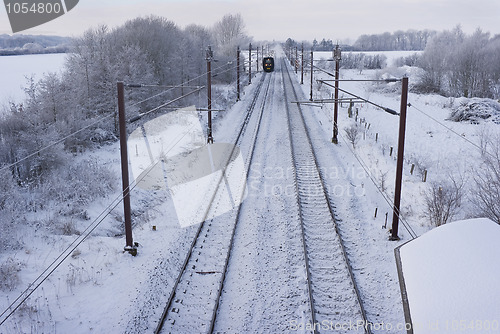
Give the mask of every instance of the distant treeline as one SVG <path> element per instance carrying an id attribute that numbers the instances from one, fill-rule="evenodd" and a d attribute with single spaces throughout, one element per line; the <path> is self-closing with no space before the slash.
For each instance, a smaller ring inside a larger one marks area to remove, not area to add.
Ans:
<path id="1" fill-rule="evenodd" d="M 362 35 L 351 45 L 343 43 L 339 45 L 343 51 L 420 51 L 424 50 L 430 38 L 436 35 L 437 31 L 425 30 L 420 31 L 414 30 L 403 31 L 399 30 L 393 33 L 386 32 L 381 34 Z M 332 51 L 335 47 L 336 44 L 330 39 L 323 38 L 320 42 L 316 39 L 311 42 L 303 42 L 305 50 L 326 51 Z M 289 47 L 301 44 L 289 38 L 285 45 Z"/>
<path id="2" fill-rule="evenodd" d="M 0 55 L 13 55 L 32 54 L 55 53 L 63 53 L 68 51 L 70 47 L 72 39 L 67 37 L 39 35 L 14 35 L 12 36 L 4 34 L 0 36 Z"/>
<path id="3" fill-rule="evenodd" d="M 418 30 L 411 30 L 403 31 L 399 30 L 393 33 L 386 32 L 382 34 L 362 35 L 359 37 L 353 45 L 353 49 L 357 51 L 419 51 L 424 50 L 430 38 L 438 33 L 436 31 L 426 30 L 416 31 Z"/>
<path id="4" fill-rule="evenodd" d="M 323 38 L 321 42 L 318 42 L 315 38 L 312 43 L 307 41 L 302 42 L 298 42 L 288 37 L 284 45 L 285 48 L 293 48 L 297 47 L 300 49 L 303 44 L 304 50 L 325 51 L 332 51 L 335 47 L 336 43 L 335 43 L 330 39 L 327 40 Z M 344 51 L 355 51 L 353 46 L 345 44 L 340 44 L 340 48 Z"/>
<path id="5" fill-rule="evenodd" d="M 327 40 L 323 38 L 319 43 L 315 38 L 313 41 L 312 45 L 312 49 L 316 51 L 330 51 L 334 50 L 336 43 L 335 43 L 330 39 Z M 341 49 L 345 51 L 354 51 L 354 50 L 353 46 L 345 44 L 340 44 Z"/>

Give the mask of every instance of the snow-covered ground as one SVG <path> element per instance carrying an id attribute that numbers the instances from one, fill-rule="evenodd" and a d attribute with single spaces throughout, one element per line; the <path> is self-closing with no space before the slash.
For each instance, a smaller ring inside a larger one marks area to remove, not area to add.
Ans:
<path id="1" fill-rule="evenodd" d="M 402 210 L 404 215 L 419 235 L 431 227 L 424 213 L 423 194 L 431 183 L 440 183 L 446 181 L 451 176 L 470 182 L 481 161 L 481 152 L 477 147 L 470 144 L 468 140 L 479 146 L 486 135 L 494 136 L 500 133 L 498 125 L 492 122 L 484 122 L 480 124 L 457 123 L 447 120 L 452 110 L 458 107 L 466 99 L 460 98 L 447 98 L 436 95 L 422 95 L 410 93 L 408 99 L 412 106 L 408 108 L 406 127 L 405 160 L 403 183 Z M 338 123 L 339 131 L 339 142 L 350 149 L 368 168 L 379 189 L 383 188 L 386 195 L 392 201 L 393 197 L 399 122 L 399 118 L 367 103 L 354 104 L 352 117 L 348 117 L 348 103 L 343 103 L 339 109 Z M 399 111 L 401 98 L 401 83 L 386 84 L 342 81 L 339 87 L 380 105 Z M 391 77 L 400 78 L 404 75 L 409 76 L 410 87 L 417 79 L 418 69 L 409 67 L 378 70 L 340 70 L 340 79 L 377 79 L 381 77 Z M 325 132 L 332 132 L 333 104 L 323 104 L 314 111 L 320 117 Z M 333 89 L 315 82 L 313 86 L 313 99 L 332 98 Z M 353 150 L 346 136 L 345 129 L 357 123 L 359 127 L 359 140 Z M 469 218 L 476 214 L 466 199 L 456 219 Z M 390 208 L 380 194 L 379 212 L 390 212 Z M 309 75 L 306 71 L 303 88 L 305 96 L 309 97 Z M 315 73 L 315 79 L 331 80 L 330 76 L 320 73 Z M 340 92 L 338 98 L 350 98 L 348 94 Z M 427 182 L 422 182 L 425 171 L 427 171 Z M 413 175 L 410 174 L 411 164 L 415 165 Z"/>
<path id="2" fill-rule="evenodd" d="M 161 308 L 161 302 L 168 293 L 163 287 L 170 285 L 184 257 L 194 232 L 193 227 L 180 228 L 170 196 L 164 192 L 137 189 L 132 192 L 133 205 L 138 215 L 135 219 L 134 237 L 140 244 L 138 256 L 134 257 L 122 251 L 125 243 L 121 230 L 121 203 L 103 222 L 61 265 L 0 329 L 0 333 L 69 333 L 87 333 L 91 331 L 102 333 L 123 333 L 135 328 L 135 323 L 148 316 L 156 316 L 155 308 Z M 358 122 L 363 119 L 361 134 L 355 149 L 346 141 L 344 128 L 356 122 L 347 116 L 347 105 L 341 106 L 339 116 L 339 145 L 331 144 L 332 105 L 326 104 L 321 108 L 305 107 L 306 121 L 315 135 L 313 141 L 319 155 L 319 162 L 327 175 L 327 188 L 335 199 L 340 231 L 347 242 L 355 277 L 367 306 L 368 319 L 373 322 L 374 333 L 403 333 L 395 327 L 404 321 L 393 249 L 411 238 L 404 227 L 400 226 L 401 242 L 389 242 L 387 233 L 391 223 L 391 208 L 379 190 L 392 200 L 393 194 L 399 118 L 367 104 L 358 105 Z M 295 213 L 285 200 L 287 180 L 287 154 L 266 149 L 268 143 L 262 141 L 257 148 L 261 168 L 276 165 L 276 169 L 252 169 L 249 178 L 249 188 L 284 191 L 255 199 L 254 210 L 247 208 L 244 214 L 259 222 L 258 226 L 250 225 L 236 242 L 240 245 L 233 261 L 240 274 L 229 275 L 226 293 L 234 299 L 223 301 L 221 322 L 239 318 L 239 324 L 219 323 L 219 328 L 236 328 L 240 325 L 250 330 L 278 329 L 272 321 L 282 315 L 293 315 L 298 302 L 286 303 L 286 299 L 295 296 L 300 282 L 300 268 L 292 267 L 289 272 L 275 258 L 292 261 L 298 249 L 294 242 L 297 224 L 286 219 Z M 460 101 L 432 95 L 425 96 L 410 94 L 408 116 L 402 210 L 405 219 L 420 236 L 432 228 L 424 213 L 423 194 L 431 181 L 438 181 L 450 174 L 471 175 L 478 164 L 480 151 L 422 113 L 427 113 L 467 139 L 478 143 L 482 132 L 498 133 L 498 125 L 487 123 L 479 125 L 453 123 L 446 120 L 452 107 L 458 105 Z M 27 247 L 0 255 L 0 264 L 9 269 L 14 282 L 3 291 L 0 300 L 0 313 L 79 235 L 49 235 L 34 228 L 30 231 L 22 231 Z M 251 99 L 258 77 L 244 90 L 243 100 L 219 115 L 214 124 L 214 140 L 230 142 L 244 117 L 245 105 Z M 400 93 L 398 83 L 383 87 L 359 82 L 342 82 L 340 87 L 395 110 L 399 110 Z M 372 78 L 386 73 L 399 77 L 405 72 L 413 81 L 414 69 L 404 68 L 383 71 L 341 70 L 341 78 Z M 272 116 L 262 130 L 269 133 L 270 144 L 283 144 L 284 128 L 279 118 L 283 111 L 270 109 Z M 116 174 L 119 183 L 119 147 L 115 144 L 89 154 L 110 167 Z M 120 192 L 93 204 L 87 211 L 92 220 L 97 217 Z M 331 97 L 332 89 L 314 84 L 314 97 Z M 273 279 L 279 282 L 283 278 L 294 284 L 274 291 Z M 457 218 L 463 218 L 474 214 L 466 202 Z M 89 222 L 75 219 L 74 223 L 80 233 Z M 367 177 L 358 160 L 364 161 L 375 183 Z M 409 174 L 410 163 L 416 163 L 422 170 Z M 275 211 L 279 221 L 267 221 L 268 213 Z M 303 84 L 304 99 L 309 96 L 309 84 Z M 46 211 L 41 219 L 49 219 L 57 214 Z M 421 182 L 424 167 L 427 171 L 427 183 Z M 387 229 L 382 228 L 388 215 Z M 279 301 L 271 299 L 275 292 Z M 382 324 L 392 324 L 391 329 Z"/>
<path id="3" fill-rule="evenodd" d="M 26 97 L 24 89 L 29 83 L 27 79 L 32 77 L 36 82 L 42 78 L 44 74 L 52 72 L 59 73 L 63 67 L 66 54 L 59 54 L 24 55 L 18 56 L 0 56 L 0 104 L 4 104 L 8 102 L 14 102 L 18 103 L 23 101 Z"/>
<path id="4" fill-rule="evenodd" d="M 413 328 L 415 334 L 434 332 L 438 333 L 468 332 L 481 333 L 500 333 L 500 288 L 497 283 L 500 272 L 500 264 L 497 260 L 500 256 L 500 226 L 487 218 L 460 221 L 444 225 L 401 247 L 400 252 L 404 278 Z"/>

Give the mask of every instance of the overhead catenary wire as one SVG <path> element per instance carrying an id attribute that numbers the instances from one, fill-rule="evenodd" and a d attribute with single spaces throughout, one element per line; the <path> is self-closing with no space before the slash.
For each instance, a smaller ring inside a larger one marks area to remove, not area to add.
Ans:
<path id="1" fill-rule="evenodd" d="M 4 319 L 0 319 L 0 326 L 4 323 L 61 265 L 71 254 L 78 247 L 90 236 L 104 220 L 123 200 L 123 193 L 130 192 L 150 173 L 154 166 L 162 160 L 158 160 L 147 168 L 147 172 L 140 178 L 135 180 L 134 184 L 126 189 L 105 208 L 96 218 L 83 232 L 80 236 L 73 241 L 37 278 L 31 282 L 28 286 L 0 315 L 0 317 L 4 316 L 10 309 L 11 311 Z M 0 171 L 8 169 L 52 147 L 77 134 L 115 115 L 112 113 L 101 117 L 94 122 L 78 130 L 73 132 L 54 142 L 32 153 L 13 163 L 1 167 Z M 169 89 L 143 100 L 133 104 L 130 107 L 152 99 L 175 89 L 185 87 L 184 84 L 194 81 L 207 74 L 207 72 L 199 76 L 181 84 L 174 86 L 169 86 Z M 147 112 L 150 113 L 176 101 L 186 96 L 194 93 L 204 88 L 197 86 L 196 90 L 157 107 Z M 128 87 L 162 87 L 161 85 L 135 84 L 129 84 Z M 168 153 L 184 137 L 189 133 L 195 125 L 188 129 L 166 153 Z M 214 69 L 217 70 L 233 62 L 229 62 Z M 221 74 L 234 69 L 236 65 L 220 73 Z"/>
<path id="2" fill-rule="evenodd" d="M 6 314 L 6 318 L 0 320 L 0 325 L 1 325 L 31 296 L 62 264 L 97 228 L 104 220 L 123 200 L 123 194 L 128 191 L 130 194 L 137 186 L 153 169 L 162 159 L 158 159 L 158 161 L 152 163 L 145 169 L 147 172 L 143 174 L 140 178 L 136 179 L 132 186 L 130 186 L 118 195 L 75 240 L 69 244 L 51 264 L 36 278 L 28 286 L 0 315 L 0 318 Z M 177 139 L 173 145 L 165 154 L 169 153 L 197 124 L 194 124 L 183 134 Z M 7 313 L 10 309 L 11 311 L 7 314 Z"/>
<path id="3" fill-rule="evenodd" d="M 72 137 L 83 131 L 88 129 L 93 126 L 113 116 L 113 114 L 109 114 L 100 117 L 100 118 L 88 125 L 65 136 L 54 142 L 47 145 L 42 148 L 35 151 L 20 159 L 13 163 L 8 164 L 0 167 L 0 172 L 5 171 L 3 170 L 9 169 L 31 158 L 48 149 L 61 143 L 67 139 Z"/>
<path id="4" fill-rule="evenodd" d="M 406 229 L 410 234 L 412 238 L 416 238 L 416 234 L 408 223 L 400 214 L 401 213 L 399 209 L 390 203 L 390 200 L 381 192 L 376 183 L 373 177 L 369 171 L 367 165 L 357 156 L 353 150 L 350 150 L 367 174 L 376 187 L 377 190 L 381 193 L 383 197 L 392 209 L 392 211 L 396 214 L 398 218 L 403 224 Z M 357 95 L 340 88 L 338 86 L 334 86 L 323 80 L 317 80 L 326 85 L 350 95 L 358 99 L 382 109 L 388 113 L 394 115 L 400 115 L 399 113 L 389 108 L 387 108 L 373 102 L 363 98 Z M 317 68 L 330 75 L 330 73 L 320 68 L 315 66 Z M 398 81 L 394 79 L 390 79 L 390 82 Z M 345 137 L 341 136 L 344 142 L 346 142 Z M 336 127 L 336 124 L 333 126 Z"/>
<path id="5" fill-rule="evenodd" d="M 33 280 L 23 292 L 0 314 L 0 318 L 10 310 L 10 312 L 4 319 L 0 320 L 0 325 L 2 325 L 43 283 L 48 277 L 54 273 L 56 269 L 60 266 L 81 243 L 86 240 L 88 236 L 92 233 L 120 202 L 123 197 L 122 195 L 116 199 L 102 212 L 99 215 L 83 232 L 80 236 L 73 241 L 38 277 Z M 105 212 L 107 214 L 100 218 Z"/>
<path id="6" fill-rule="evenodd" d="M 332 79 L 330 80 L 317 80 L 318 82 L 323 83 L 328 86 L 339 90 L 340 91 L 352 96 L 365 102 L 375 106 L 393 115 L 399 115 L 399 113 L 393 109 L 382 106 L 367 99 L 361 97 L 357 95 L 343 89 L 333 86 L 327 82 L 336 81 L 338 80 Z M 337 81 L 359 81 L 382 82 L 397 82 L 402 80 L 395 78 L 391 78 L 389 79 L 381 79 L 377 80 L 371 79 L 362 80 L 352 79 L 354 80 L 348 79 L 342 79 Z M 324 69 L 316 65 L 312 65 L 313 67 L 326 74 L 335 78 L 335 74 L 331 73 Z M 310 60 L 308 64 L 311 64 Z M 332 60 L 327 60 L 330 61 Z"/>
<path id="7" fill-rule="evenodd" d="M 183 98 L 190 95 L 200 91 L 206 86 L 196 86 L 196 89 L 182 96 L 151 109 L 136 116 L 131 117 L 127 120 L 130 122 L 136 121 L 146 115 L 158 110 Z M 174 87 L 165 91 L 159 93 L 149 98 L 139 102 L 135 103 L 128 107 L 131 107 L 148 100 L 166 93 L 176 88 L 183 88 L 181 87 L 187 88 L 182 84 L 174 86 Z M 131 88 L 142 87 L 155 87 L 155 85 L 131 84 L 126 85 Z M 215 74 L 215 75 L 219 75 L 236 69 L 237 65 L 232 65 L 234 66 L 230 67 L 223 71 Z M 227 62 L 227 63 L 216 68 L 211 71 L 213 72 L 224 67 L 229 64 L 232 64 L 232 62 Z M 188 83 L 201 77 L 206 75 L 208 72 L 203 74 L 186 82 Z"/>
<path id="8" fill-rule="evenodd" d="M 59 139 L 39 149 L 16 161 L 17 162 L 10 163 L 0 167 L 0 172 L 11 168 L 49 149 L 82 132 L 88 129 L 109 118 L 114 117 L 114 113 L 110 113 L 110 114 L 102 116 L 95 121 L 88 125 L 82 128 L 70 133 Z M 205 72 L 199 76 L 188 81 L 175 86 L 152 96 L 146 99 L 140 101 L 128 106 L 128 107 L 132 107 L 164 94 L 177 88 L 181 88 L 185 84 L 187 84 L 202 77 L 208 74 Z M 227 65 L 225 64 L 213 70 L 217 70 Z M 150 86 L 155 86 L 153 85 L 147 85 Z"/>
<path id="9" fill-rule="evenodd" d="M 181 83 L 177 85 L 173 85 L 172 87 L 142 100 L 134 103 L 128 106 L 129 108 L 140 104 L 167 93 L 173 91 L 174 89 L 181 88 L 186 88 L 184 85 L 188 84 L 203 77 L 207 75 L 207 71 L 187 81 Z M 148 84 L 134 83 L 130 83 L 126 85 L 131 88 L 138 88 L 142 87 L 146 88 L 162 87 L 162 85 Z M 214 69 L 215 70 L 219 69 L 226 66 L 228 64 L 226 63 Z"/>
<path id="10" fill-rule="evenodd" d="M 128 122 L 133 122 L 151 113 L 171 104 L 185 97 L 193 94 L 198 92 L 204 88 L 204 86 L 202 86 L 190 92 L 179 97 L 162 104 L 145 112 L 139 114 L 139 115 L 129 118 Z"/>
<path id="11" fill-rule="evenodd" d="M 335 77 L 335 74 L 333 74 L 321 68 L 316 65 L 313 65 L 313 68 L 315 68 L 324 73 L 330 76 Z"/>
<path id="12" fill-rule="evenodd" d="M 390 114 L 394 115 L 398 115 L 400 114 L 396 111 L 392 109 L 385 107 L 382 106 L 367 99 L 361 97 L 357 95 L 345 90 L 338 87 L 334 87 L 334 86 L 324 81 L 320 80 L 318 80 L 328 86 L 332 87 L 339 90 L 340 91 L 352 96 L 365 102 L 375 106 L 385 111 Z"/>
<path id="13" fill-rule="evenodd" d="M 220 92 L 216 97 L 211 99 L 212 104 L 213 104 L 220 100 L 224 94 L 224 92 Z M 228 72 L 233 70 L 237 68 L 237 65 L 227 69 L 224 71 L 216 73 L 215 74 L 214 76 L 220 75 Z M 208 96 L 205 94 L 203 94 L 204 97 Z M 213 108 L 212 111 L 215 111 Z"/>
<path id="14" fill-rule="evenodd" d="M 414 104 L 408 103 L 408 106 L 413 108 L 432 120 L 437 123 L 443 127 L 447 130 L 454 134 L 458 137 L 464 140 L 473 146 L 478 149 L 483 153 L 487 154 L 493 158 L 495 159 L 498 157 L 496 157 L 491 153 L 486 150 L 484 150 L 477 144 L 460 134 L 451 128 L 447 126 L 438 120 L 422 110 L 415 106 Z"/>
<path id="15" fill-rule="evenodd" d="M 339 132 L 338 134 L 347 146 L 349 150 L 358 162 L 365 172 L 374 185 L 378 192 L 380 193 L 391 209 L 392 211 L 396 211 L 403 225 L 413 239 L 414 239 L 418 236 L 413 229 L 407 221 L 401 214 L 401 212 L 397 212 L 397 208 L 394 207 L 390 200 L 387 196 L 378 186 L 376 181 L 374 177 L 370 171 L 366 163 L 350 148 L 349 144 L 343 135 Z"/>

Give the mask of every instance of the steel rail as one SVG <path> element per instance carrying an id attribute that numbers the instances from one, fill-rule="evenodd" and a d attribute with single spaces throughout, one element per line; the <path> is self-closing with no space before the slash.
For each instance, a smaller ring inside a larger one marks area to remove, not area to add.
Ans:
<path id="1" fill-rule="evenodd" d="M 236 229 L 239 221 L 241 212 L 242 204 L 239 205 L 234 225 L 232 230 L 230 242 L 228 250 L 228 254 L 225 261 L 224 270 L 220 282 L 219 287 L 217 291 L 216 304 L 213 310 L 212 318 L 209 329 L 209 333 L 213 333 L 218 310 L 223 289 L 228 266 L 230 261 L 231 253 L 234 243 L 234 238 L 236 233 Z M 261 106 L 259 118 L 255 132 L 251 152 L 249 153 L 250 157 L 248 161 L 246 174 L 248 175 L 249 169 L 253 160 L 257 139 L 259 133 L 267 97 L 269 92 L 269 88 L 271 84 L 271 80 L 270 79 L 264 95 L 263 102 L 262 106 Z M 245 191 L 246 183 L 242 190 L 242 194 Z"/>
<path id="2" fill-rule="evenodd" d="M 156 334 L 161 333 L 165 320 L 166 320 L 170 310 L 178 287 L 184 273 L 185 273 L 194 249 L 202 231 L 211 208 L 219 188 L 223 181 L 225 174 L 225 170 L 219 179 L 215 190 L 210 199 L 210 203 L 204 215 L 204 219 L 200 224 L 190 246 L 181 268 L 173 286 L 160 320 L 155 330 Z M 233 155 L 235 149 L 242 138 L 242 136 L 252 115 L 263 85 L 265 76 L 262 77 L 257 86 L 254 97 L 250 105 L 247 109 L 247 114 L 245 118 L 234 142 L 235 144 L 233 149 L 229 157 Z M 209 332 L 213 331 L 213 323 L 215 320 L 215 310 L 212 316 L 212 322 L 209 327 Z M 220 292 L 217 301 L 217 305 L 220 297 Z M 224 272 L 227 268 L 227 264 L 226 264 Z M 235 223 L 236 226 L 237 221 Z"/>
<path id="3" fill-rule="evenodd" d="M 316 325 L 316 311 L 314 307 L 314 300 L 313 296 L 311 279 L 310 274 L 311 273 L 310 268 L 305 235 L 305 230 L 303 222 L 302 213 L 301 215 L 300 223 L 301 231 L 301 238 L 302 246 L 304 254 L 305 265 L 307 284 L 309 307 L 311 315 L 311 323 Z M 299 193 L 297 175 L 296 161 L 293 147 L 292 140 L 291 120 L 289 107 L 288 102 L 288 97 L 286 93 L 285 80 L 285 70 L 289 76 L 288 70 L 286 69 L 287 63 L 282 59 L 283 93 L 284 93 L 286 110 L 290 145 L 292 153 L 292 163 L 294 167 L 295 189 L 297 196 L 297 202 L 300 207 Z M 314 334 L 318 333 L 314 327 Z"/>
<path id="4" fill-rule="evenodd" d="M 297 103 L 297 107 L 299 110 L 300 119 L 306 133 L 306 138 L 302 138 L 301 140 L 307 139 L 314 161 L 314 166 L 316 166 L 323 193 L 326 199 L 326 202 L 333 221 L 335 230 L 338 236 L 342 254 L 345 262 L 354 291 L 356 295 L 358 305 L 363 319 L 365 334 L 371 334 L 369 324 L 363 304 L 360 292 L 353 274 L 349 259 L 344 243 L 345 243 L 338 227 L 332 202 L 327 190 L 324 178 L 318 165 L 318 159 L 313 145 L 312 144 L 310 132 L 306 125 L 306 123 L 299 103 Z M 286 71 L 295 100 L 298 100 L 297 94 L 286 63 L 283 61 L 283 81 Z M 306 262 L 306 268 L 309 268 L 309 264 L 307 258 L 307 246 L 305 240 L 305 235 L 303 234 L 302 238 L 304 243 Z M 292 145 L 292 155 L 293 151 L 292 136 L 290 127 L 291 121 L 289 116 L 290 145 Z M 311 291 L 310 273 L 307 273 L 308 281 L 308 288 L 311 293 Z M 314 305 L 311 305 L 313 324 L 315 324 Z M 312 304 L 314 302 L 314 297 L 310 294 L 309 298 Z M 317 333 L 316 326 L 313 326 L 314 333 Z M 303 223 L 301 221 L 302 231 L 304 231 Z M 287 105 L 287 112 L 289 115 L 289 109 Z M 298 186 L 297 177 L 296 179 L 296 186 Z M 294 163 L 295 165 L 295 158 L 292 156 Z M 287 101 L 286 94 L 285 92 L 285 101 Z"/>

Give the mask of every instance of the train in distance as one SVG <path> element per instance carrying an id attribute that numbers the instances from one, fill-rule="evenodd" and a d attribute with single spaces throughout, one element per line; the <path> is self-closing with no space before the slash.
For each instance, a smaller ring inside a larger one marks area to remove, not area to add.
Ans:
<path id="1" fill-rule="evenodd" d="M 264 57 L 263 60 L 263 68 L 265 72 L 273 72 L 274 70 L 274 58 L 272 57 Z"/>

